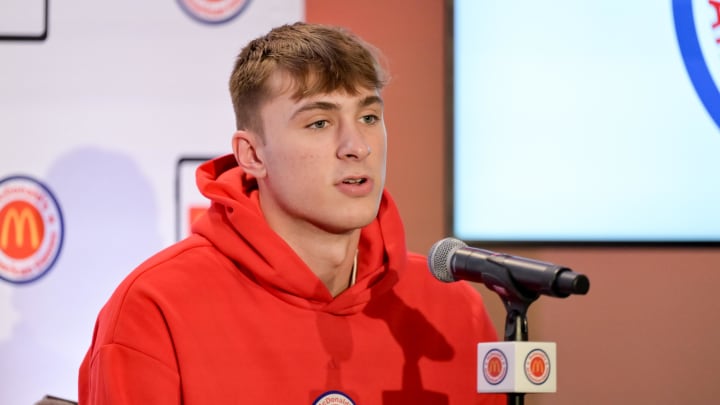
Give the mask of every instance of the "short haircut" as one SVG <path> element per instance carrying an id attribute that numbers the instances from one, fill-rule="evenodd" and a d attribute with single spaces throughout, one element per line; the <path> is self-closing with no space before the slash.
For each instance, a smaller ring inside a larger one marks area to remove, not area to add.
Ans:
<path id="1" fill-rule="evenodd" d="M 254 39 L 245 46 L 237 57 L 229 82 L 230 91 L 236 118 L 236 127 L 240 130 L 252 130 L 263 135 L 262 121 L 259 112 L 264 102 L 275 95 L 268 86 L 268 79 L 275 71 L 289 75 L 293 82 L 294 98 L 299 99 L 313 95 L 341 90 L 351 94 L 357 94 L 359 89 L 364 88 L 381 90 L 387 82 L 387 75 L 379 62 L 380 53 L 374 47 L 343 28 L 298 22 L 290 25 L 284 25 L 273 29 L 264 36 Z"/>

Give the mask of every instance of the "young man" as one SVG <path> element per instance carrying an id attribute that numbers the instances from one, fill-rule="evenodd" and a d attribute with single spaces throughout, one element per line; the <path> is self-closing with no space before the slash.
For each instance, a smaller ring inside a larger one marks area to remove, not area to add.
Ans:
<path id="1" fill-rule="evenodd" d="M 425 257 L 406 252 L 403 226 L 395 205 L 384 188 L 386 165 L 386 134 L 381 93 L 386 78 L 371 47 L 342 29 L 300 23 L 277 28 L 248 44 L 238 57 L 229 83 L 238 125 L 232 140 L 233 154 L 204 163 L 198 171 L 198 187 L 213 202 L 210 210 L 193 225 L 193 235 L 153 257 L 126 278 L 100 313 L 90 348 L 79 370 L 79 404 L 483 404 L 505 404 L 504 396 L 476 394 L 476 343 L 498 339 L 479 296 L 467 283 L 440 283 L 428 271 Z"/>

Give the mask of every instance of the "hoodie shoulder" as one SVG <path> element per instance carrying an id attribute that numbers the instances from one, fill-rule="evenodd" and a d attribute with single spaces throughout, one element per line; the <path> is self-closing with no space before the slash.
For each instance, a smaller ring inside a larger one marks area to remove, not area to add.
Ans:
<path id="1" fill-rule="evenodd" d="M 209 257 L 213 260 L 224 260 L 221 256 L 213 252 L 214 248 L 206 239 L 196 235 L 192 235 L 188 238 L 164 249 L 149 258 L 129 273 L 117 287 L 101 311 L 99 319 L 99 326 L 107 333 L 104 339 L 106 343 L 114 341 L 114 333 L 121 318 L 127 311 L 130 302 L 144 301 L 148 308 L 155 306 L 155 302 L 169 290 L 178 288 L 185 284 L 189 284 L 183 288 L 192 288 L 192 280 L 187 277 L 188 271 L 196 268 L 195 272 L 205 268 Z"/>

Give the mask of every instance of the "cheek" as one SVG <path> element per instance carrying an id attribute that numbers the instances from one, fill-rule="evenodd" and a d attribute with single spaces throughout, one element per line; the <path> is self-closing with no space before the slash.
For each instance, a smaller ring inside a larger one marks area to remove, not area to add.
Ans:
<path id="1" fill-rule="evenodd" d="M 374 141 L 371 146 L 374 152 L 376 149 L 379 153 L 377 154 L 380 155 L 384 158 L 386 157 L 387 149 L 387 137 L 386 133 L 383 128 L 382 134 L 372 138 Z"/>
<path id="2" fill-rule="evenodd" d="M 271 158 L 267 160 L 268 176 L 276 181 L 299 183 L 307 184 L 312 181 L 311 179 L 315 178 L 319 175 L 317 168 L 317 155 L 311 152 L 299 150 L 284 150 L 273 153 Z"/>
<path id="3" fill-rule="evenodd" d="M 387 146 L 386 139 L 383 135 L 383 137 L 379 138 L 372 147 L 373 154 L 375 154 L 375 159 L 380 160 L 379 164 L 380 164 L 384 172 L 386 164 L 387 158 Z"/>

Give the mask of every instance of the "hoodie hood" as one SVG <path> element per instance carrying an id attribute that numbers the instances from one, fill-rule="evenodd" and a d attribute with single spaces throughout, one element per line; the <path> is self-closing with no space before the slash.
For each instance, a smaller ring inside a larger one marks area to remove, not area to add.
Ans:
<path id="1" fill-rule="evenodd" d="M 208 239 L 221 253 L 229 258 L 243 271 L 272 294 L 291 304 L 309 309 L 341 315 L 355 313 L 361 310 L 373 295 L 382 294 L 393 287 L 406 266 L 407 253 L 402 222 L 397 209 L 388 192 L 384 190 L 376 219 L 362 230 L 358 250 L 358 270 L 356 283 L 336 297 L 332 296 L 322 282 L 280 236 L 268 226 L 259 205 L 257 181 L 238 167 L 233 155 L 227 155 L 206 162 L 199 167 L 196 175 L 199 191 L 211 201 L 211 207 L 192 225 L 192 231 Z"/>

